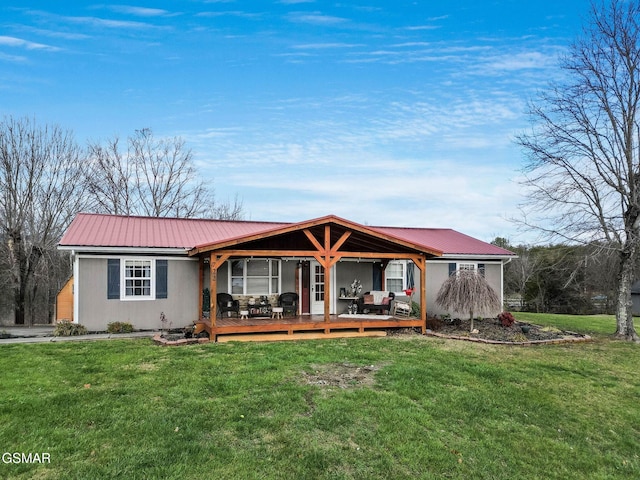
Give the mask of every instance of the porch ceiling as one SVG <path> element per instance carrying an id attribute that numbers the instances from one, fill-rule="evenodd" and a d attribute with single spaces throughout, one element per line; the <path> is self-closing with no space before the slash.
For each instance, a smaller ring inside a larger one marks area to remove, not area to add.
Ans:
<path id="1" fill-rule="evenodd" d="M 275 254 L 282 251 L 283 255 L 289 255 L 293 252 L 302 252 L 319 251 L 318 247 L 309 236 L 312 236 L 322 248 L 334 248 L 346 235 L 346 238 L 336 251 L 369 254 L 400 254 L 404 255 L 427 254 L 427 256 L 442 256 L 442 251 L 422 245 L 415 244 L 394 236 L 372 230 L 365 226 L 333 216 L 293 224 L 258 233 L 209 244 L 197 246 L 190 251 L 189 255 L 197 255 L 207 252 L 225 250 L 262 251 L 269 251 Z M 329 238 L 324 237 L 328 234 Z"/>

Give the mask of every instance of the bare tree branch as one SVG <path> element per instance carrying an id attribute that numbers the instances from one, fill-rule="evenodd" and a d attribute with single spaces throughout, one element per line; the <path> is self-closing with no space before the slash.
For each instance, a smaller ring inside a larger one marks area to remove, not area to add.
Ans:
<path id="1" fill-rule="evenodd" d="M 585 27 L 583 36 L 576 41 L 560 66 L 567 74 L 567 81 L 542 94 L 537 104 L 531 105 L 530 112 L 534 125 L 532 132 L 519 136 L 518 142 L 528 154 L 527 176 L 524 184 L 529 190 L 529 200 L 525 208 L 535 217 L 527 223 L 541 228 L 552 236 L 586 244 L 600 241 L 617 247 L 620 258 L 617 309 L 617 336 L 640 342 L 633 325 L 630 290 L 640 252 L 640 125 L 638 117 L 640 102 L 640 5 L 638 0 L 629 1 L 609 0 L 608 4 L 592 4 L 590 21 Z"/>
<path id="2" fill-rule="evenodd" d="M 141 215 L 159 217 L 169 216 L 186 218 L 205 217 L 232 219 L 240 219 L 243 215 L 242 203 L 236 198 L 234 203 L 216 204 L 212 185 L 201 179 L 193 161 L 193 154 L 180 137 L 156 139 L 150 129 L 141 129 L 127 139 L 127 151 L 123 152 L 117 137 L 103 145 L 94 141 L 90 146 L 90 173 L 86 179 L 87 187 L 95 210 L 107 213 L 127 215 Z"/>
<path id="3" fill-rule="evenodd" d="M 84 154 L 70 134 L 56 126 L 38 126 L 32 120 L 7 117 L 0 123 L 0 218 L 1 232 L 6 248 L 11 284 L 13 291 L 13 306 L 16 324 L 25 324 L 28 298 L 35 295 L 35 286 L 32 281 L 39 265 L 55 247 L 57 241 L 75 213 L 83 208 L 82 183 L 84 176 Z"/>

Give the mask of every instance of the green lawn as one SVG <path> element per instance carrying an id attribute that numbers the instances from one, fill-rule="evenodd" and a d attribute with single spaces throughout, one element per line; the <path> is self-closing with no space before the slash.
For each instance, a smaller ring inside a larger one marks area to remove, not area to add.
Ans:
<path id="1" fill-rule="evenodd" d="M 518 321 L 528 322 L 548 326 L 554 326 L 561 329 L 600 336 L 613 335 L 616 329 L 616 321 L 614 315 L 577 315 L 555 314 L 544 314 L 525 312 L 514 312 L 514 316 Z M 640 330 L 640 319 L 633 319 L 637 329 Z"/>
<path id="2" fill-rule="evenodd" d="M 441 479 L 599 479 L 640 478 L 640 386 L 637 345 L 612 341 L 600 334 L 593 343 L 528 347 L 491 346 L 422 337 L 333 340 L 276 343 L 212 344 L 172 348 L 159 348 L 146 339 L 0 346 L 0 443 L 3 452 L 48 452 L 52 461 L 47 464 L 0 464 L 0 478 L 253 479 Z M 586 322 L 584 331 L 610 331 Z"/>

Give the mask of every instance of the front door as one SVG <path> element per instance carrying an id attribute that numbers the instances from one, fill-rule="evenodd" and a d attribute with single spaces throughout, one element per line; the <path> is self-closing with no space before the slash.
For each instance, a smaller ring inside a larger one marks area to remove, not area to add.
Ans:
<path id="1" fill-rule="evenodd" d="M 324 315 L 325 285 L 325 269 L 315 260 L 311 260 L 310 291 L 310 306 L 311 314 L 320 315 Z M 331 270 L 331 285 L 333 286 L 332 291 L 335 291 L 335 265 Z M 334 313 L 334 307 L 335 301 L 332 301 L 330 307 L 330 313 Z M 331 298 L 334 299 L 335 297 L 332 292 Z"/>
<path id="2" fill-rule="evenodd" d="M 311 268 L 311 314 L 324 314 L 324 294 L 325 296 L 324 287 L 324 268 L 316 261 L 311 261 Z"/>

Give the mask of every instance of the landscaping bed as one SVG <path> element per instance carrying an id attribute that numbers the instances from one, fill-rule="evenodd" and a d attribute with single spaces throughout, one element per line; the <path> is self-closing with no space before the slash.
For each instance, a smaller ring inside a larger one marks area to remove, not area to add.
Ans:
<path id="1" fill-rule="evenodd" d="M 503 326 L 498 320 L 491 318 L 473 320 L 473 334 L 470 320 L 457 319 L 446 321 L 432 319 L 428 321 L 429 334 L 436 336 L 444 336 L 459 339 L 482 341 L 489 343 L 539 343 L 569 341 L 583 341 L 590 340 L 589 336 L 561 330 L 554 327 L 545 327 L 529 323 L 516 321 L 511 326 Z"/>

